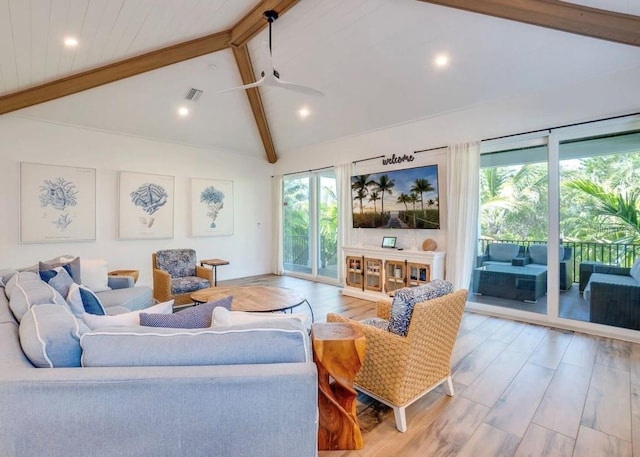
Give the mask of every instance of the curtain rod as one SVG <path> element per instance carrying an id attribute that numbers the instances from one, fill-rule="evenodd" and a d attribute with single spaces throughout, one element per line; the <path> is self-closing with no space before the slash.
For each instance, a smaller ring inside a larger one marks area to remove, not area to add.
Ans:
<path id="1" fill-rule="evenodd" d="M 546 131 L 550 133 L 554 130 L 570 127 L 611 120 L 640 115 L 640 112 L 633 113 L 615 116 L 580 122 L 562 125 L 558 126 L 535 130 L 500 136 L 481 140 L 483 142 L 490 141 L 534 133 L 544 132 Z"/>
<path id="2" fill-rule="evenodd" d="M 579 122 L 552 127 L 505 135 L 480 140 L 484 142 L 534 133 L 545 132 L 545 131 L 550 133 L 554 130 L 570 127 L 611 120 L 640 115 L 640 112 L 636 112 L 627 114 L 602 118 L 594 120 Z M 447 148 L 449 146 L 440 146 L 426 149 L 413 151 L 413 154 L 415 154 Z M 378 155 L 378 156 L 352 161 L 353 165 L 358 163 L 385 157 L 385 155 Z M 306 171 L 311 172 L 329 168 L 333 168 L 331 166 L 327 166 Z M 293 174 L 302 173 L 303 171 L 299 172 L 295 172 L 284 174 L 282 175 L 285 176 Z"/>
<path id="3" fill-rule="evenodd" d="M 326 169 L 335 168 L 332 166 L 326 166 L 322 167 L 313 169 L 297 171 L 297 172 L 284 173 L 282 176 L 285 176 L 297 174 L 306 172 L 309 173 Z"/>

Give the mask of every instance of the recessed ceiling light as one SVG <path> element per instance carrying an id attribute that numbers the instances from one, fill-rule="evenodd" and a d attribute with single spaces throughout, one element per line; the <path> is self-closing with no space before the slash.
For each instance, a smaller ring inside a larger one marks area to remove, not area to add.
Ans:
<path id="1" fill-rule="evenodd" d="M 308 107 L 306 106 L 302 106 L 298 111 L 298 116 L 302 119 L 306 119 L 311 113 Z"/>
<path id="2" fill-rule="evenodd" d="M 70 47 L 74 47 L 78 45 L 78 41 L 76 38 L 72 37 L 68 37 L 64 39 L 64 42 L 65 46 Z"/>
<path id="3" fill-rule="evenodd" d="M 178 113 L 181 117 L 185 117 L 189 115 L 189 109 L 185 107 L 181 107 L 178 109 Z"/>
<path id="4" fill-rule="evenodd" d="M 436 56 L 434 60 L 434 64 L 438 67 L 444 67 L 448 65 L 449 61 L 449 56 L 445 54 L 440 54 Z"/>

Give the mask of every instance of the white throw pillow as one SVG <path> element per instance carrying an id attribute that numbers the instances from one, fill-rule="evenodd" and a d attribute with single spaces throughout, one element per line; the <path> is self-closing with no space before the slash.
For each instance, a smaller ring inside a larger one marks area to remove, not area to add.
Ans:
<path id="1" fill-rule="evenodd" d="M 99 292 L 111 289 L 108 285 L 108 264 L 106 260 L 102 259 L 92 259 L 80 258 L 80 265 L 82 284 L 94 292 Z"/>
<path id="2" fill-rule="evenodd" d="M 86 313 L 82 313 L 82 318 L 86 325 L 92 330 L 104 327 L 138 326 L 140 325 L 140 321 L 139 317 L 140 313 L 171 314 L 173 310 L 174 299 L 164 302 L 163 302 L 145 309 L 116 315 L 98 315 Z"/>
<path id="3" fill-rule="evenodd" d="M 235 326 L 239 325 L 250 324 L 267 321 L 271 319 L 275 319 L 290 318 L 299 320 L 304 324 L 306 324 L 307 316 L 304 314 L 268 313 L 254 313 L 238 311 L 230 311 L 223 307 L 217 307 L 213 309 L 212 318 L 212 327 L 217 328 L 222 328 Z"/>

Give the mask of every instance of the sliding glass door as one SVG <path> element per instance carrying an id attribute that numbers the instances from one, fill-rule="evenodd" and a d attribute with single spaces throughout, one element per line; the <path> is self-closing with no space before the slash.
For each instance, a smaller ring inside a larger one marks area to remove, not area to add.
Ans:
<path id="1" fill-rule="evenodd" d="M 637 309 L 640 298 L 640 284 L 631 275 L 631 268 L 640 255 L 640 132 L 630 132 L 623 134 L 598 136 L 560 141 L 559 147 L 560 181 L 560 229 L 563 234 L 565 250 L 569 249 L 567 272 L 573 275 L 575 291 L 560 299 L 559 317 L 568 319 L 602 324 L 623 328 L 640 328 L 640 313 Z"/>
<path id="2" fill-rule="evenodd" d="M 625 123 L 621 121 L 586 127 L 558 129 L 508 143 L 483 145 L 480 175 L 480 206 L 478 243 L 471 281 L 470 308 L 495 313 L 610 334 L 631 335 L 630 331 L 640 331 L 640 166 L 640 121 Z"/>
<path id="3" fill-rule="evenodd" d="M 547 314 L 547 277 L 546 252 L 548 228 L 548 153 L 545 139 L 534 139 L 517 148 L 505 149 L 483 154 L 481 158 L 480 185 L 480 207 L 478 253 L 472 276 L 472 300 L 478 303 L 534 313 Z M 530 252 L 544 252 L 544 257 L 531 257 Z"/>
<path id="4" fill-rule="evenodd" d="M 283 267 L 285 272 L 314 278 L 323 278 L 331 282 L 338 280 L 338 216 L 336 173 L 331 169 L 286 176 L 283 180 Z"/>

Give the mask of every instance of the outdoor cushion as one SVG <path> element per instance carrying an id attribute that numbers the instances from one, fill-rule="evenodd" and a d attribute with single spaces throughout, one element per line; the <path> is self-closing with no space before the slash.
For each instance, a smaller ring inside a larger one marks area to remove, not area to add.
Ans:
<path id="1" fill-rule="evenodd" d="M 547 260 L 548 246 L 545 244 L 531 244 L 528 249 L 531 262 L 536 264 L 547 265 Z M 564 247 L 560 245 L 559 250 L 559 260 L 564 260 Z"/>
<path id="2" fill-rule="evenodd" d="M 414 306 L 418 303 L 442 296 L 447 294 L 453 292 L 453 286 L 450 282 L 440 279 L 435 279 L 430 282 L 421 286 L 410 288 L 403 288 L 396 291 L 394 295 L 391 307 L 388 331 L 403 336 L 407 335 Z"/>
<path id="3" fill-rule="evenodd" d="M 630 276 L 622 275 L 611 274 L 601 273 L 593 273 L 590 278 L 588 283 L 583 292 L 584 299 L 590 302 L 591 295 L 591 284 L 595 282 L 608 284 L 640 287 L 640 283 Z"/>
<path id="4" fill-rule="evenodd" d="M 635 261 L 630 270 L 630 276 L 640 284 L 640 257 L 638 257 Z"/>
<path id="5" fill-rule="evenodd" d="M 489 260 L 509 262 L 518 255 L 520 249 L 519 245 L 510 243 L 491 243 L 488 247 Z"/>

